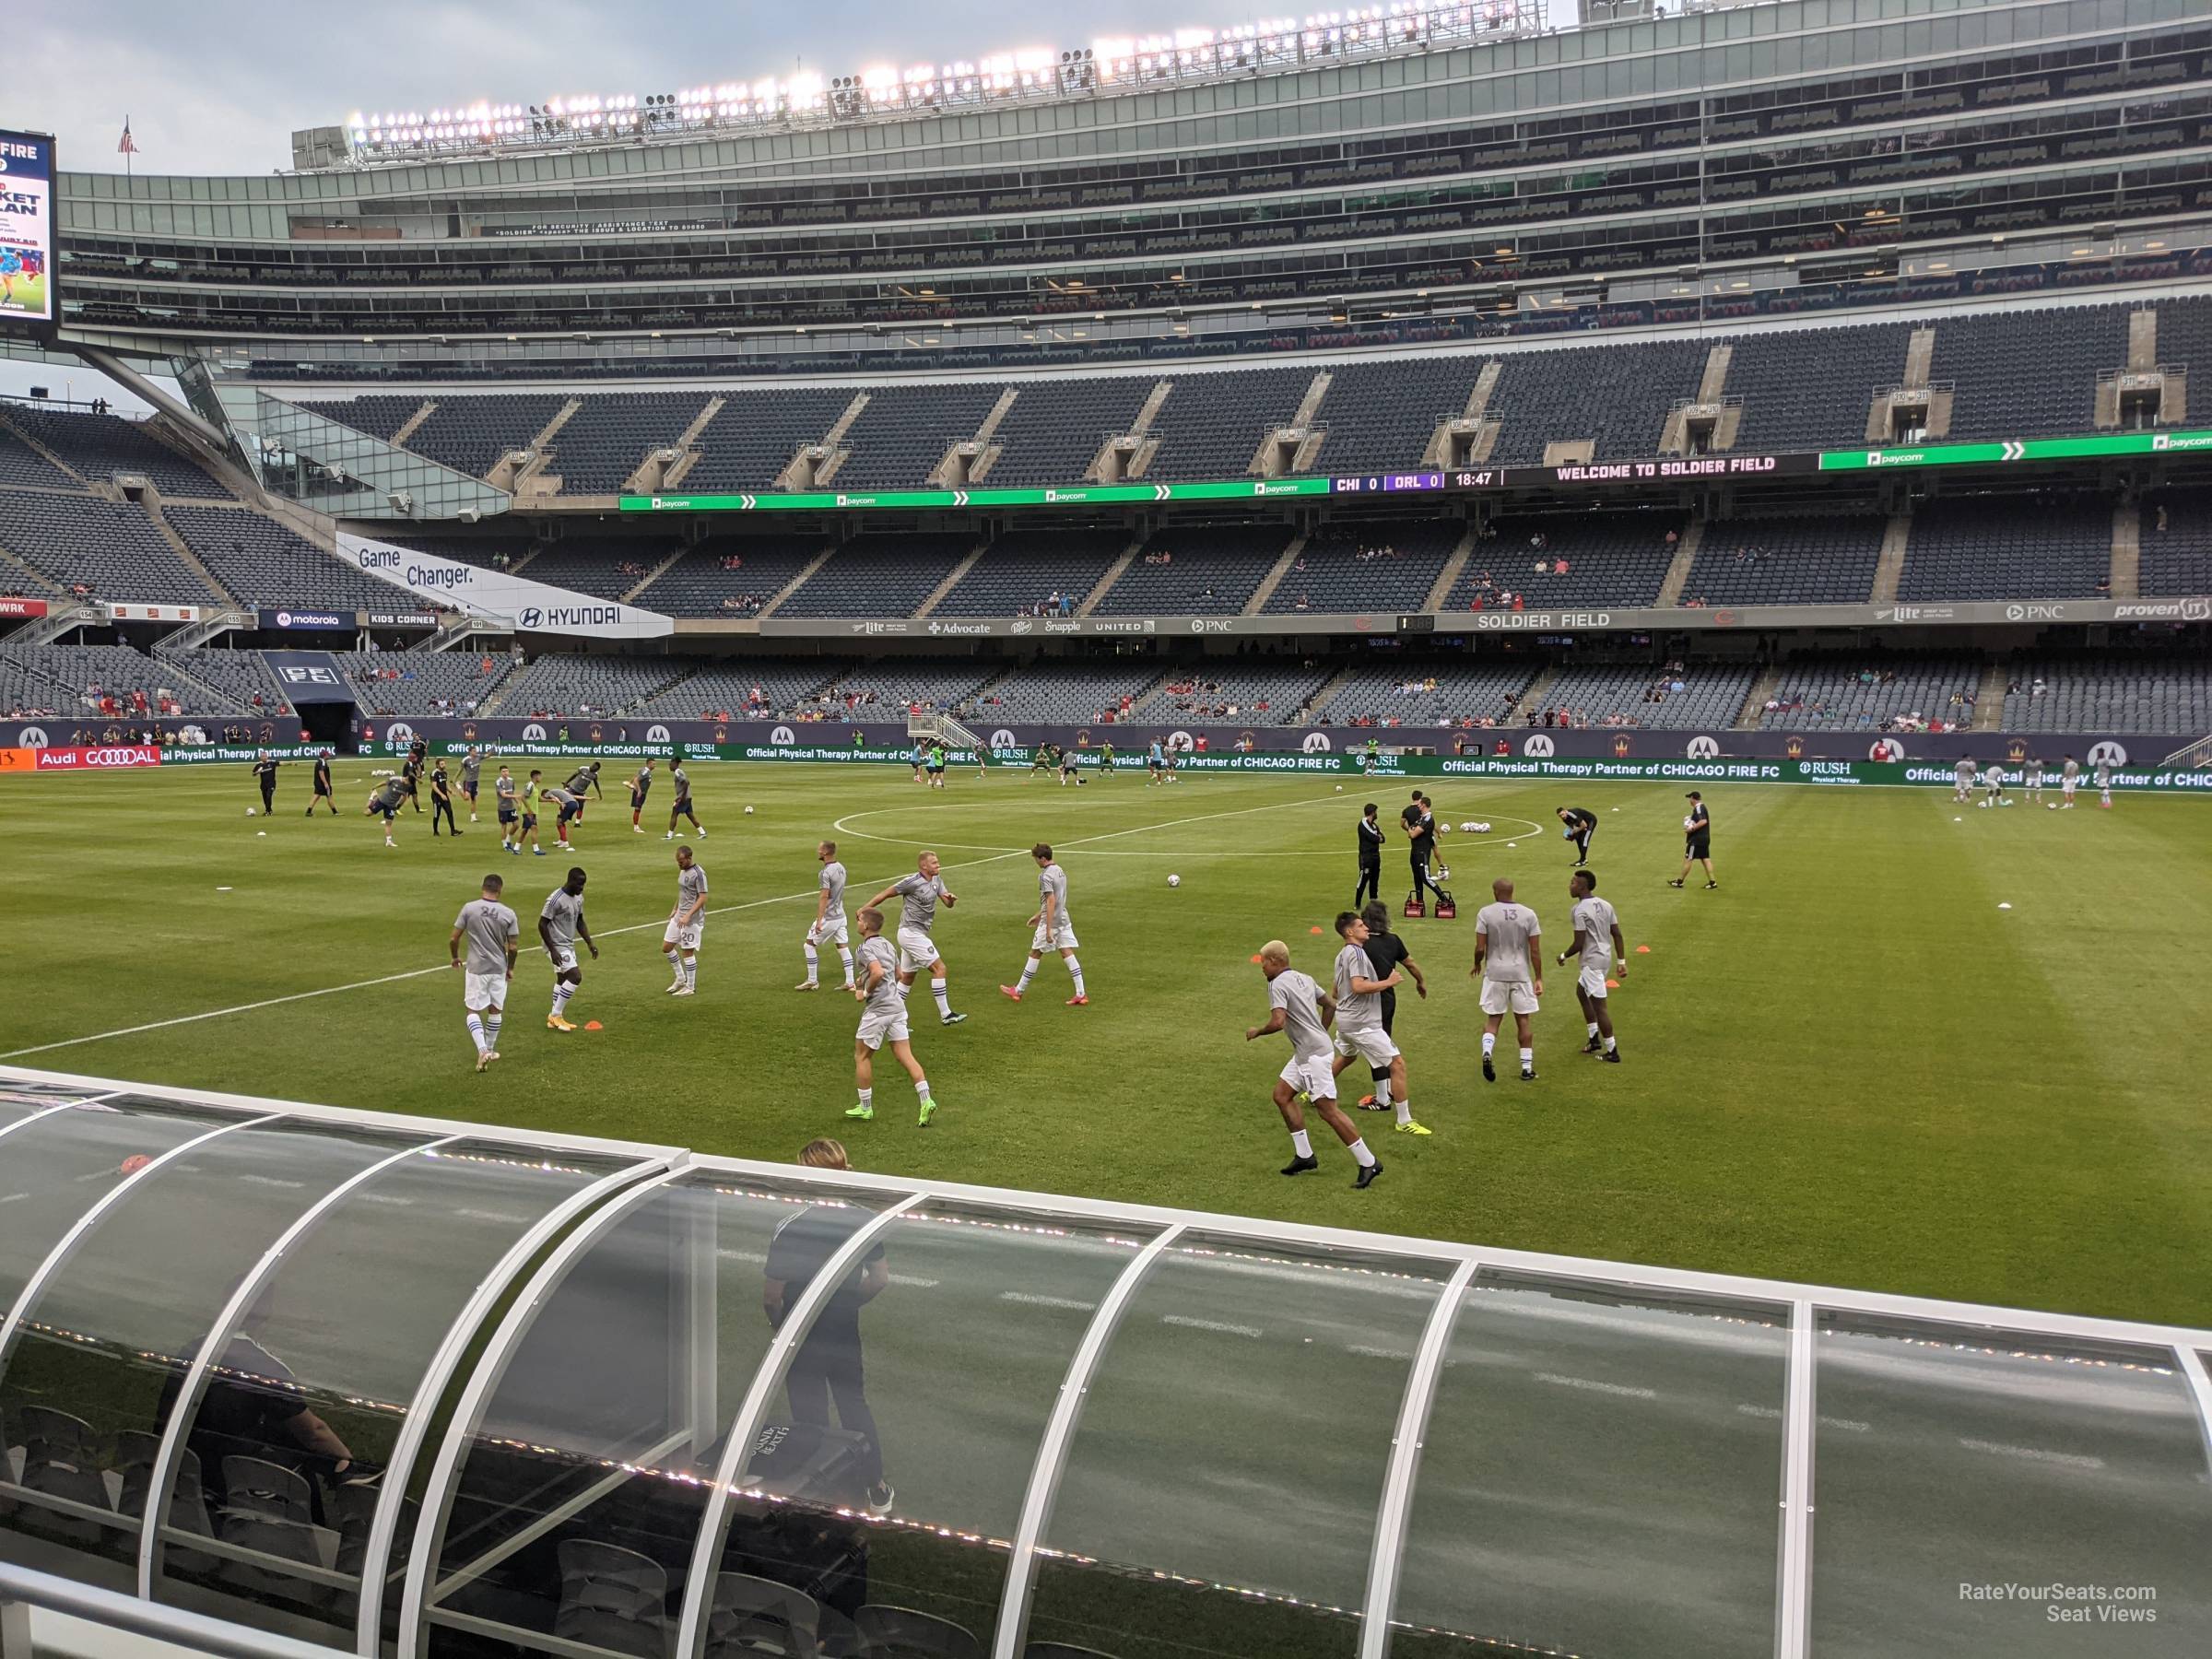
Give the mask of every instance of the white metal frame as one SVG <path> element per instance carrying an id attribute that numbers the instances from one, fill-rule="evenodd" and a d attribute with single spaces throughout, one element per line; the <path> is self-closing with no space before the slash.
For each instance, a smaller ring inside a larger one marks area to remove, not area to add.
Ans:
<path id="1" fill-rule="evenodd" d="M 1404 1542 L 1420 1453 L 1445 1352 L 1457 1322 L 1465 1291 L 1481 1264 L 1471 1256 L 1454 1269 L 1431 1312 L 1406 1382 L 1373 1537 L 1358 1659 L 1385 1659 Z"/>
<path id="2" fill-rule="evenodd" d="M 52 1104 L 33 1111 L 11 1122 L 0 1124 L 0 1138 L 5 1138 L 14 1133 L 62 1112 L 96 1103 L 112 1098 L 117 1091 L 58 1100 Z"/>
<path id="3" fill-rule="evenodd" d="M 673 1650 L 678 1659 L 702 1652 L 729 1502 L 773 1393 L 820 1312 L 842 1288 L 847 1272 L 897 1219 L 924 1202 L 924 1194 L 915 1193 L 877 1214 L 848 1237 L 818 1270 L 782 1319 L 741 1401 L 721 1455 L 695 1542 Z"/>
<path id="4" fill-rule="evenodd" d="M 1790 1310 L 1778 1538 L 1774 1652 L 1779 1659 L 1803 1659 L 1809 1642 L 1809 1561 L 1814 1507 L 1817 1322 L 1827 1312 L 1913 1320 L 1984 1332 L 2130 1345 L 2163 1352 L 2183 1378 L 2212 1467 L 2211 1331 L 1750 1278 L 1743 1276 L 1595 1262 L 1553 1254 L 947 1182 L 810 1170 L 579 1137 L 522 1136 L 515 1132 L 285 1104 L 184 1089 L 119 1088 L 97 1079 L 0 1067 L 0 1081 L 18 1077 L 265 1113 L 208 1129 L 111 1188 L 67 1232 L 32 1276 L 0 1329 L 0 1367 L 26 1309 L 100 1216 L 135 1182 L 186 1151 L 231 1130 L 293 1116 L 357 1126 L 412 1127 L 518 1145 L 627 1154 L 641 1161 L 576 1195 L 512 1249 L 451 1330 L 407 1420 L 418 1453 L 429 1408 L 451 1382 L 474 1331 L 517 1271 L 561 1226 L 625 1182 L 635 1182 L 583 1219 L 543 1263 L 476 1361 L 433 1463 L 406 1576 L 397 1636 L 406 1659 L 422 1651 L 429 1589 L 453 1495 L 453 1481 L 480 1414 L 543 1304 L 587 1249 L 635 1206 L 681 1176 L 694 1173 L 802 1183 L 830 1193 L 879 1195 L 892 1204 L 845 1244 L 803 1296 L 754 1375 L 708 1500 L 678 1630 L 678 1659 L 693 1659 L 711 1602 L 712 1566 L 744 1451 L 797 1342 L 852 1261 L 896 1218 L 929 1200 L 1065 1215 L 1155 1233 L 1103 1299 L 1076 1352 L 1035 1456 L 999 1613 L 994 1654 L 1014 1659 L 1025 1639 L 1037 1557 L 1089 1382 L 1144 1277 L 1172 1241 L 1191 1231 L 1257 1244 L 1295 1244 L 1449 1266 L 1452 1276 L 1424 1333 L 1403 1397 L 1371 1557 L 1361 1659 L 1385 1652 L 1421 1442 L 1454 1315 L 1477 1271 L 1501 1271 L 1635 1293 L 1688 1294 Z M 382 1594 L 370 1595 L 365 1573 L 359 1653 L 373 1659 Z M 406 1482 L 396 1457 L 384 1496 L 394 1527 Z"/>
<path id="5" fill-rule="evenodd" d="M 197 1410 L 209 1371 L 225 1340 L 289 1250 L 317 1226 L 328 1211 L 356 1189 L 394 1165 L 463 1137 L 457 1135 L 436 1141 L 410 1144 L 341 1181 L 311 1205 L 271 1243 L 221 1308 L 192 1360 L 163 1431 L 148 1487 L 147 1506 L 142 1517 L 137 1559 L 137 1595 L 152 1601 L 161 1549 L 161 1533 L 189 1426 Z"/>
<path id="6" fill-rule="evenodd" d="M 1189 1230 L 1182 1223 L 1171 1223 L 1151 1239 L 1124 1268 L 1102 1300 L 1072 1358 L 1041 1440 L 1025 1494 L 1000 1603 L 994 1651 L 997 1659 L 1018 1653 L 1026 1638 L 1036 1557 L 1093 1373 L 1136 1291 L 1168 1245 Z"/>

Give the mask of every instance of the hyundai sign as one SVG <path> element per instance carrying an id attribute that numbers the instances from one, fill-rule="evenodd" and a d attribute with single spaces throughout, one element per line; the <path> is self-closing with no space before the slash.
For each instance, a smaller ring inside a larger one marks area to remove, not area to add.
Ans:
<path id="1" fill-rule="evenodd" d="M 337 538 L 338 554 L 366 575 L 429 600 L 449 605 L 515 630 L 608 639 L 664 638 L 676 630 L 672 618 L 613 601 L 555 587 L 508 573 L 342 532 Z"/>
<path id="2" fill-rule="evenodd" d="M 0 324 L 52 325 L 57 313 L 53 284 L 54 167 L 53 136 L 0 130 Z"/>

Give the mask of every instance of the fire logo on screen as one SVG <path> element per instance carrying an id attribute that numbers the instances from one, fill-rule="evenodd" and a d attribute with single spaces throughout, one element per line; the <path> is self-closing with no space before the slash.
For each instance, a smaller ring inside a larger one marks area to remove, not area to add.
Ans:
<path id="1" fill-rule="evenodd" d="M 1877 740 L 1869 747 L 1869 760 L 1885 763 L 1900 763 L 1906 759 L 1902 744 L 1892 738 L 1882 738 Z"/>

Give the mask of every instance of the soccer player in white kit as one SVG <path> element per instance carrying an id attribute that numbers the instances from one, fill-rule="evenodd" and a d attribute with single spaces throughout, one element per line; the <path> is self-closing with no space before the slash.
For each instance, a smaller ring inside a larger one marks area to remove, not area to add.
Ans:
<path id="1" fill-rule="evenodd" d="M 2110 808 L 2112 804 L 2112 791 L 2111 787 L 2113 767 L 2110 760 L 2100 759 L 2095 763 L 2095 781 L 2100 792 L 2100 807 Z"/>
<path id="2" fill-rule="evenodd" d="M 1088 1006 L 1083 972 L 1076 953 L 1079 946 L 1068 914 L 1066 873 L 1054 862 L 1052 846 L 1042 842 L 1033 845 L 1030 855 L 1040 869 L 1040 911 L 1029 920 L 1034 930 L 1031 947 L 1017 985 L 997 987 L 1010 1001 L 1020 1002 L 1040 968 L 1043 952 L 1048 947 L 1058 951 L 1071 974 L 1075 994 L 1066 1003 L 1072 1006 Z"/>
<path id="3" fill-rule="evenodd" d="M 930 851 L 919 854 L 916 872 L 888 887 L 868 901 L 868 908 L 878 909 L 894 896 L 902 899 L 902 913 L 897 935 L 899 994 L 906 997 L 918 972 L 927 968 L 942 1024 L 948 1026 L 963 1022 L 968 1016 L 956 1013 L 949 1006 L 946 964 L 935 943 L 933 934 L 935 908 L 940 900 L 948 909 L 959 901 L 941 878 L 941 863 L 935 852 Z"/>
<path id="4" fill-rule="evenodd" d="M 680 890 L 664 934 L 663 949 L 675 975 L 666 994 L 679 997 L 696 994 L 696 959 L 703 933 L 703 912 L 709 890 L 705 871 L 696 864 L 692 847 L 679 844 L 675 850 Z"/>
<path id="5" fill-rule="evenodd" d="M 502 1021 L 503 1006 L 519 947 L 519 922 L 514 912 L 500 900 L 504 880 L 496 874 L 485 877 L 479 898 L 465 904 L 458 912 L 448 945 L 453 968 L 465 973 L 464 999 L 467 1028 L 477 1054 L 477 1069 L 480 1073 L 500 1057 L 496 1045 Z M 462 948 L 465 941 L 468 950 L 465 960 Z"/>
<path id="6" fill-rule="evenodd" d="M 849 877 L 846 868 L 836 857 L 836 842 L 826 841 L 818 843 L 818 860 L 823 867 L 818 881 L 817 915 L 803 938 L 806 977 L 794 988 L 804 993 L 818 989 L 818 947 L 834 942 L 844 972 L 843 989 L 854 988 L 854 959 L 848 942 L 848 923 L 842 899 Z"/>
<path id="7" fill-rule="evenodd" d="M 2080 771 L 2079 764 L 2069 753 L 2064 757 L 2062 768 L 2062 809 L 2072 809 L 2075 804 L 2074 797 L 2078 785 Z"/>
<path id="8" fill-rule="evenodd" d="M 1335 1002 L 1307 975 L 1290 968 L 1288 947 L 1278 939 L 1264 944 L 1259 958 L 1269 989 L 1271 1014 L 1265 1024 L 1246 1029 L 1247 1041 L 1278 1031 L 1287 1033 L 1293 1053 L 1279 1074 L 1272 1097 L 1290 1134 L 1295 1157 L 1280 1172 L 1288 1177 L 1318 1169 L 1299 1101 L 1301 1093 L 1309 1097 L 1315 1111 L 1352 1153 L 1359 1167 L 1355 1186 L 1363 1190 L 1382 1171 L 1380 1164 L 1335 1100 L 1332 1050 L 1325 1028 L 1335 1015 Z"/>
<path id="9" fill-rule="evenodd" d="M 2044 763 L 2038 758 L 2030 758 L 2025 764 L 2023 782 L 2025 792 L 2031 805 L 2040 801 L 2042 788 Z"/>
<path id="10" fill-rule="evenodd" d="M 923 1067 L 911 1051 L 906 1003 L 899 976 L 900 952 L 881 935 L 883 914 L 874 906 L 862 908 L 857 917 L 862 941 L 858 953 L 856 982 L 850 988 L 864 1006 L 855 1041 L 855 1069 L 858 1103 L 844 1113 L 848 1119 L 873 1119 L 873 1062 L 876 1052 L 887 1044 L 913 1081 L 919 1102 L 919 1126 L 928 1127 L 935 1108 Z"/>
<path id="11" fill-rule="evenodd" d="M 1970 800 L 1976 775 L 1976 762 L 1970 757 L 1960 757 L 1955 767 L 1955 803 L 1964 803 Z"/>
<path id="12" fill-rule="evenodd" d="M 1980 806 L 1985 807 L 2005 805 L 2003 793 L 2006 778 L 2001 763 L 1993 761 L 1983 773 L 1981 780 L 1984 792 Z"/>
<path id="13" fill-rule="evenodd" d="M 584 922 L 582 898 L 587 877 L 582 867 L 571 867 L 563 886 L 548 896 L 538 921 L 539 936 L 554 966 L 555 981 L 551 1006 L 547 1022 L 548 1029 L 566 1033 L 577 1029 L 565 1018 L 565 1010 L 581 983 L 582 974 L 574 947 L 580 937 L 594 959 L 600 955 Z"/>
<path id="14" fill-rule="evenodd" d="M 1570 947 L 1556 959 L 1563 967 L 1571 957 L 1580 957 L 1576 994 L 1583 1014 L 1588 1036 L 1583 1051 L 1610 1063 L 1619 1064 L 1608 998 L 1608 968 L 1613 968 L 1615 980 L 1625 979 L 1625 945 L 1612 904 L 1595 894 L 1596 875 L 1584 867 L 1573 871 L 1570 885 L 1573 937 Z"/>
<path id="15" fill-rule="evenodd" d="M 1357 1058 L 1382 1071 L 1376 1091 L 1377 1104 L 1395 1110 L 1395 1132 L 1422 1136 L 1431 1133 L 1411 1118 L 1405 1059 L 1382 1024 L 1381 996 L 1406 980 L 1402 969 L 1394 968 L 1386 980 L 1373 979 L 1373 965 L 1365 949 L 1371 934 L 1361 914 L 1347 911 L 1335 917 L 1335 928 L 1343 944 L 1334 966 L 1333 997 L 1337 1012 L 1333 1079 Z"/>
<path id="16" fill-rule="evenodd" d="M 1531 1022 L 1543 993 L 1540 925 L 1534 912 L 1513 901 L 1514 883 L 1502 877 L 1493 882 L 1494 901 L 1478 912 L 1476 924 L 1477 944 L 1471 976 L 1482 979 L 1481 1006 L 1487 1018 L 1482 1041 L 1482 1069 L 1486 1082 L 1496 1081 L 1493 1055 L 1501 1018 L 1509 1012 L 1515 1016 L 1522 1081 L 1535 1080 Z"/>

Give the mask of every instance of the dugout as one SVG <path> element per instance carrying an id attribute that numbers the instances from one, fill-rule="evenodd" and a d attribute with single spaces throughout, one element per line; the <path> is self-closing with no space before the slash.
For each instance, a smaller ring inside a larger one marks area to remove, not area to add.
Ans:
<path id="1" fill-rule="evenodd" d="M 1020 1193 L 712 1159 L 656 1147 L 0 1069 L 0 1599 L 12 1563 L 272 1638 L 359 1653 L 737 1659 L 737 1655 L 1348 1659 L 1527 1652 L 1650 1655 L 2109 1653 L 2110 1631 L 1962 1596 L 1960 1583 L 2050 1583 L 2152 1587 L 2158 1618 L 2130 1631 L 2128 1652 L 2198 1654 L 2212 1638 L 2212 1333 L 1947 1303 Z M 864 1382 L 875 1432 L 857 1430 L 840 1391 Z"/>

